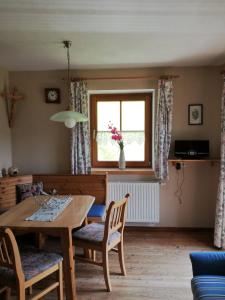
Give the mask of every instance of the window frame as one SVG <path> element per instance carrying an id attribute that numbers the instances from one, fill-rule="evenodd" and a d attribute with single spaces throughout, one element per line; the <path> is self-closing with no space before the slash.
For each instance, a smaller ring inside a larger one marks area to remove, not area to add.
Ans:
<path id="1" fill-rule="evenodd" d="M 141 101 L 145 101 L 145 161 L 126 161 L 126 167 L 143 168 L 148 168 L 152 166 L 152 144 L 153 140 L 152 138 L 153 132 L 152 132 L 153 94 L 152 90 L 147 92 L 128 92 L 124 93 L 118 92 L 107 94 L 109 93 L 98 93 L 90 94 L 90 121 L 91 143 L 91 151 L 92 167 L 97 168 L 103 168 L 118 167 L 118 161 L 97 161 L 97 143 L 96 139 L 97 129 L 97 101 L 136 101 L 141 98 Z"/>

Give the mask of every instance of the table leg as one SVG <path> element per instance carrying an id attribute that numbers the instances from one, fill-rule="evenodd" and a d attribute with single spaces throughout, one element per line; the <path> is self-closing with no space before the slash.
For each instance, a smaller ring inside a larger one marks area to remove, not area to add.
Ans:
<path id="1" fill-rule="evenodd" d="M 42 233 L 40 232 L 35 234 L 37 235 L 35 236 L 36 240 L 36 247 L 40 250 L 42 250 L 44 248 L 46 240 L 46 236 Z"/>
<path id="2" fill-rule="evenodd" d="M 77 300 L 76 289 L 75 275 L 74 260 L 73 254 L 72 235 L 71 230 L 67 229 L 62 229 L 61 234 L 61 246 L 63 254 L 63 266 L 65 285 L 66 299 L 69 300 Z"/>

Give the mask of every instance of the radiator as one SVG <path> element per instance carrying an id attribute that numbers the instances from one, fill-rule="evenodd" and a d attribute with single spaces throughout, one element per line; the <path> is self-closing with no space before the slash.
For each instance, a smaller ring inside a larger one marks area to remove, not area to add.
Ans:
<path id="1" fill-rule="evenodd" d="M 126 193 L 130 193 L 131 196 L 128 201 L 126 221 L 128 222 L 149 223 L 159 223 L 159 183 L 151 182 L 109 182 L 108 194 L 108 198 L 110 201 L 114 200 L 118 200 L 124 197 Z"/>

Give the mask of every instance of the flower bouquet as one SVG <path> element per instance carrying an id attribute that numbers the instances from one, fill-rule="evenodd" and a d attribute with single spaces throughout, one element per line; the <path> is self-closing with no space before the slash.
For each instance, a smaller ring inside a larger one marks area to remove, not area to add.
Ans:
<path id="1" fill-rule="evenodd" d="M 124 152 L 124 143 L 123 138 L 121 132 L 120 133 L 114 125 L 110 122 L 108 126 L 112 134 L 112 140 L 114 140 L 118 144 L 120 149 L 119 164 L 119 168 L 121 169 L 125 169 L 126 167 L 125 157 Z"/>

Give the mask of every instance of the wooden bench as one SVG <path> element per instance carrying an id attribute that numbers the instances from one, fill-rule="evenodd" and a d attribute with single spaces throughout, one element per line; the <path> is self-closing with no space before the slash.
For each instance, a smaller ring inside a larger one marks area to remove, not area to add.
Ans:
<path id="1" fill-rule="evenodd" d="M 43 182 L 44 190 L 45 192 L 50 193 L 54 189 L 56 189 L 57 193 L 63 195 L 61 194 L 70 195 L 91 195 L 95 197 L 95 202 L 94 204 L 107 206 L 107 197 L 108 177 L 107 173 L 105 174 L 101 174 L 79 175 L 65 175 L 45 174 L 33 175 L 33 182 Z M 89 221 L 98 221 L 101 219 L 98 217 L 92 217 L 88 217 Z"/>

